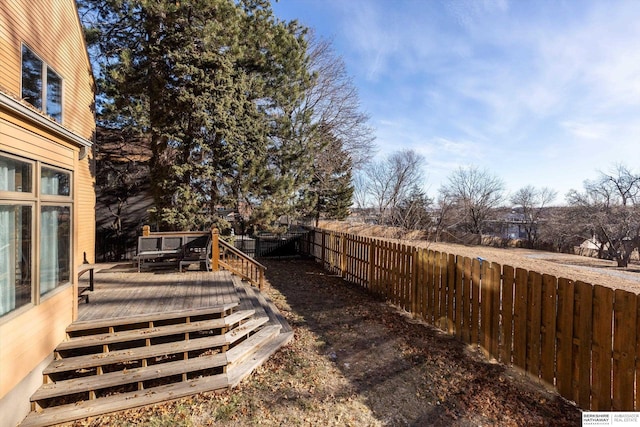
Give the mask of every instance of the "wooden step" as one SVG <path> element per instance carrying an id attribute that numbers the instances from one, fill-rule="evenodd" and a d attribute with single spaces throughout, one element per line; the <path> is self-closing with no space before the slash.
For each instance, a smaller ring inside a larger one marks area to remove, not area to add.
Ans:
<path id="1" fill-rule="evenodd" d="M 238 291 L 244 293 L 243 298 L 251 302 L 251 305 L 257 312 L 262 311 L 270 318 L 269 324 L 282 326 L 282 332 L 289 332 L 293 330 L 272 301 L 260 291 L 246 283 L 242 282 L 240 278 L 234 276 L 232 280 Z"/>
<path id="2" fill-rule="evenodd" d="M 238 364 L 245 358 L 263 345 L 271 339 L 276 337 L 280 332 L 280 327 L 276 326 L 266 326 L 256 333 L 240 344 L 229 350 L 226 353 L 227 360 L 229 365 Z"/>
<path id="3" fill-rule="evenodd" d="M 88 355 L 69 357 L 53 361 L 43 370 L 43 375 L 51 375 L 64 372 L 93 368 L 149 358 L 220 347 L 231 345 L 254 331 L 265 323 L 269 319 L 264 318 L 252 319 L 228 332 L 224 335 L 192 339 L 148 346 Z"/>
<path id="4" fill-rule="evenodd" d="M 53 361 L 47 366 L 43 372 L 44 375 L 49 375 L 76 370 L 96 368 L 100 366 L 104 366 L 145 359 L 194 351 L 217 348 L 228 345 L 227 337 L 219 335 L 202 338 L 192 339 L 185 341 L 181 341 L 116 351 L 105 353 L 70 357 Z"/>
<path id="5" fill-rule="evenodd" d="M 225 334 L 226 341 L 230 345 L 232 345 L 240 339 L 248 336 L 254 332 L 258 328 L 262 326 L 267 323 L 269 319 L 265 316 L 266 317 L 254 318 L 231 330 Z"/>
<path id="6" fill-rule="evenodd" d="M 89 347 L 95 347 L 142 340 L 174 335 L 187 334 L 193 332 L 216 329 L 226 328 L 250 317 L 256 312 L 252 310 L 243 310 L 222 318 L 195 322 L 191 323 L 185 323 L 124 331 L 112 333 L 107 333 L 77 337 L 63 342 L 56 348 L 57 352 Z"/>
<path id="7" fill-rule="evenodd" d="M 230 387 L 235 387 L 244 379 L 248 377 L 257 367 L 261 365 L 272 355 L 278 350 L 289 342 L 293 337 L 293 332 L 288 332 L 282 333 L 269 340 L 252 354 L 251 357 L 245 358 L 238 364 L 228 367 L 227 372 L 229 384 Z"/>
<path id="8" fill-rule="evenodd" d="M 112 318 L 97 320 L 76 321 L 66 328 L 67 334 L 80 334 L 85 331 L 104 329 L 144 323 L 165 321 L 175 319 L 185 319 L 209 315 L 219 314 L 223 314 L 237 307 L 238 302 L 218 306 L 195 309 L 172 311 L 162 313 L 158 313 L 118 318 Z"/>
<path id="9" fill-rule="evenodd" d="M 96 399 L 48 408 L 41 412 L 33 412 L 22 422 L 21 427 L 43 427 L 75 420 L 133 408 L 177 399 L 183 397 L 204 392 L 224 389 L 228 388 L 228 378 L 226 374 L 218 374 L 218 375 L 203 377 L 189 380 L 184 382 L 154 387 L 146 390 L 124 393 Z"/>
<path id="10" fill-rule="evenodd" d="M 208 369 L 225 366 L 228 362 L 225 353 L 218 353 L 189 359 L 157 364 L 149 366 L 78 378 L 71 379 L 43 385 L 31 398 L 32 402 L 73 394 L 99 390 L 124 385 L 189 373 L 201 371 Z"/>

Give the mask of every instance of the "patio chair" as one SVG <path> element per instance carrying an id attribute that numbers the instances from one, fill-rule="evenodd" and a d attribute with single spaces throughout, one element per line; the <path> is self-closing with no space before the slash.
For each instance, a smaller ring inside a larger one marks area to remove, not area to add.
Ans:
<path id="1" fill-rule="evenodd" d="M 182 272 L 183 266 L 188 266 L 192 264 L 200 264 L 202 270 L 203 265 L 209 272 L 210 270 L 207 264 L 207 255 L 210 251 L 211 243 L 211 237 L 208 235 L 203 235 L 201 236 L 194 236 L 187 238 L 186 242 L 183 246 L 182 256 L 179 262 L 179 271 Z"/>

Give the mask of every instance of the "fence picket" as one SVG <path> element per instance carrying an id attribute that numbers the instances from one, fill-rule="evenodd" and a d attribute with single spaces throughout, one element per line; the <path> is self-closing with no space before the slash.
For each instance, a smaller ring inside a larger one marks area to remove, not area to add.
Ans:
<path id="1" fill-rule="evenodd" d="M 636 295 L 623 290 L 615 290 L 614 317 L 613 368 L 613 385 L 612 408 L 615 411 L 621 411 L 628 410 L 634 406 L 634 396 L 635 344 L 637 339 L 636 334 L 637 299 Z"/>
<path id="2" fill-rule="evenodd" d="M 603 411 L 610 411 L 612 402 L 611 398 L 612 364 L 612 331 L 613 315 L 614 293 L 612 289 L 599 286 L 594 286 L 593 314 L 593 322 L 594 326 L 592 340 L 592 390 L 591 409 Z"/>
<path id="3" fill-rule="evenodd" d="M 463 332 L 463 316 L 464 308 L 463 310 L 465 296 L 463 291 L 464 285 L 464 258 L 456 255 L 455 260 L 456 265 L 455 290 L 456 296 L 455 319 L 455 336 L 462 340 Z"/>
<path id="4" fill-rule="evenodd" d="M 463 323 L 462 338 L 465 343 L 471 343 L 471 300 L 472 296 L 471 291 L 472 290 L 471 277 L 472 264 L 470 258 L 465 257 L 463 260 L 464 271 L 463 284 L 463 301 L 462 305 L 463 309 L 463 317 L 462 321 Z"/>
<path id="5" fill-rule="evenodd" d="M 573 331 L 575 292 L 575 282 L 561 277 L 558 281 L 558 309 L 557 332 L 557 369 L 556 386 L 561 395 L 571 399 L 572 391 L 573 342 Z"/>
<path id="6" fill-rule="evenodd" d="M 527 333 L 527 321 L 528 275 L 528 271 L 517 267 L 515 278 L 514 311 L 513 321 L 514 323 L 514 330 L 513 343 L 514 347 L 513 360 L 514 365 L 526 370 Z"/>
<path id="7" fill-rule="evenodd" d="M 490 291 L 492 295 L 491 326 L 491 343 L 490 352 L 495 359 L 499 361 L 500 355 L 500 320 L 501 316 L 500 312 L 501 306 L 501 289 L 500 285 L 502 269 L 501 265 L 497 263 L 491 263 L 490 273 L 492 277 L 492 283 Z"/>
<path id="8" fill-rule="evenodd" d="M 636 357 L 635 378 L 636 382 L 635 395 L 635 404 L 633 409 L 636 411 L 640 411 L 640 295 L 636 295 L 636 304 L 637 308 L 636 317 Z"/>
<path id="9" fill-rule="evenodd" d="M 472 261 L 471 286 L 471 314 L 470 318 L 471 328 L 470 339 L 473 346 L 479 345 L 480 314 L 480 301 L 481 297 L 480 292 L 481 287 L 480 282 L 481 270 L 479 258 L 473 258 Z"/>
<path id="10" fill-rule="evenodd" d="M 501 344 L 500 361 L 507 365 L 511 365 L 512 361 L 513 347 L 513 321 L 514 299 L 515 272 L 513 267 L 505 265 L 502 273 L 503 279 L 501 285 L 501 300 L 502 306 L 501 310 L 502 316 L 500 339 Z"/>
<path id="11" fill-rule="evenodd" d="M 441 280 L 440 263 L 441 255 L 439 251 L 434 251 L 433 266 L 433 276 L 434 298 L 433 302 L 434 306 L 433 316 L 434 320 L 433 324 L 439 327 L 441 316 Z"/>
<path id="12" fill-rule="evenodd" d="M 492 293 L 493 283 L 493 277 L 489 262 L 483 262 L 481 265 L 481 307 L 480 320 L 481 324 L 480 331 L 480 344 L 486 356 L 491 356 L 491 341 L 492 337 L 491 328 L 492 324 L 491 320 L 493 316 L 492 310 L 493 308 L 493 297 Z"/>
<path id="13" fill-rule="evenodd" d="M 427 303 L 426 318 L 428 323 L 433 324 L 434 310 L 434 253 L 432 250 L 428 250 L 427 260 L 426 281 Z"/>
<path id="14" fill-rule="evenodd" d="M 575 286 L 574 323 L 574 336 L 572 381 L 573 395 L 573 400 L 582 407 L 590 407 L 590 399 L 591 383 L 590 378 L 591 368 L 590 364 L 591 360 L 591 341 L 592 319 L 593 287 L 585 282 L 576 281 Z"/>
<path id="15" fill-rule="evenodd" d="M 554 386 L 555 370 L 556 337 L 557 301 L 557 278 L 545 273 L 542 278 L 541 321 L 541 356 L 540 365 L 541 379 L 551 386 Z"/>
<path id="16" fill-rule="evenodd" d="M 447 317 L 448 328 L 447 332 L 450 334 L 454 334 L 455 316 L 456 303 L 457 299 L 455 291 L 456 291 L 456 272 L 455 255 L 451 254 L 447 258 Z"/>
<path id="17" fill-rule="evenodd" d="M 528 301 L 527 324 L 527 371 L 532 379 L 537 380 L 540 376 L 540 358 L 541 336 L 541 317 L 542 311 L 541 307 L 542 289 L 542 276 L 540 273 L 529 271 L 528 278 Z"/>

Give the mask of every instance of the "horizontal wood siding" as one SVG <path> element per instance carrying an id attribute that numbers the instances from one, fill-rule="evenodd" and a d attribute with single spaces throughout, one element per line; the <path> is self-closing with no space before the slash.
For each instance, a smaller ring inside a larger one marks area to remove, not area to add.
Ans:
<path id="1" fill-rule="evenodd" d="M 17 121 L 16 119 L 0 111 L 0 150 L 11 152 L 13 154 L 33 160 L 37 160 L 52 165 L 71 170 L 74 170 L 74 157 L 77 157 L 79 149 L 51 136 L 47 138 L 31 130 L 27 123 Z"/>
<path id="2" fill-rule="evenodd" d="M 89 263 L 95 262 L 94 251 L 95 253 L 95 241 L 96 229 L 95 210 L 96 200 L 94 188 L 95 181 L 91 173 L 90 166 L 90 157 L 88 156 L 78 162 L 75 176 L 76 180 L 76 186 L 75 203 L 77 215 L 76 226 L 78 240 L 76 254 L 76 264 L 81 264 L 85 253 Z"/>
<path id="3" fill-rule="evenodd" d="M 29 374 L 31 370 L 51 354 L 54 349 L 65 337 L 65 329 L 72 321 L 72 307 L 74 303 L 71 285 L 56 292 L 54 295 L 43 300 L 40 305 L 30 308 L 0 325 L 0 367 L 1 371 L 0 380 L 0 399 L 4 396 L 24 378 Z"/>
<path id="4" fill-rule="evenodd" d="M 90 141 L 95 128 L 93 112 L 94 92 L 94 82 L 74 1 L 70 0 L 14 0 L 0 2 L 0 89 L 15 97 L 20 99 L 21 59 L 21 47 L 23 42 L 63 78 L 63 126 Z"/>
<path id="5" fill-rule="evenodd" d="M 615 290 L 488 261 L 416 248 L 376 239 L 368 239 L 333 231 L 315 229 L 310 232 L 308 240 L 301 245 L 328 269 L 384 298 L 470 345 L 479 347 L 487 355 L 506 365 L 514 365 L 534 380 L 555 388 L 563 397 L 576 402 L 583 410 L 604 411 L 640 411 L 640 295 L 622 290 Z M 360 271 L 369 272 L 365 280 Z"/>

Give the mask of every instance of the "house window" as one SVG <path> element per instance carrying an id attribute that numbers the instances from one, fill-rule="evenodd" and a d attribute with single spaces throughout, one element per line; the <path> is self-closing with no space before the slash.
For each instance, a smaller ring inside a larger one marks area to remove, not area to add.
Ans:
<path id="1" fill-rule="evenodd" d="M 41 169 L 41 194 L 45 195 L 66 196 L 70 196 L 70 175 L 68 172 L 43 166 Z"/>
<path id="2" fill-rule="evenodd" d="M 40 170 L 40 191 L 42 202 L 40 214 L 40 291 L 42 295 L 70 281 L 71 251 L 71 215 L 70 204 L 62 203 L 66 198 L 70 203 L 71 185 L 71 174 L 66 171 L 46 166 L 42 166 Z"/>
<path id="3" fill-rule="evenodd" d="M 62 122 L 62 78 L 33 52 L 27 47 L 23 45 L 22 50 L 22 98 L 41 111 L 60 123 Z"/>
<path id="4" fill-rule="evenodd" d="M 32 164 L 7 157 L 0 156 L 0 192 L 13 192 L 32 193 Z"/>
<path id="5" fill-rule="evenodd" d="M 70 264 L 71 250 L 70 246 L 71 236 L 70 230 L 71 222 L 70 207 L 66 206 L 44 206 L 41 208 L 40 225 L 40 294 L 43 295 L 59 286 L 69 283 L 70 279 Z"/>
<path id="6" fill-rule="evenodd" d="M 0 317 L 32 302 L 39 303 L 38 295 L 42 296 L 59 287 L 71 282 L 72 250 L 72 187 L 72 175 L 70 171 L 0 153 Z M 39 240 L 39 252 L 34 251 L 36 235 Z M 34 188 L 34 175 L 39 177 L 36 188 Z M 40 271 L 34 277 L 34 271 Z"/>
<path id="7" fill-rule="evenodd" d="M 33 164 L 8 157 L 0 156 L 0 316 L 10 312 L 31 302 L 32 298 L 32 250 L 33 204 L 32 182 Z"/>

